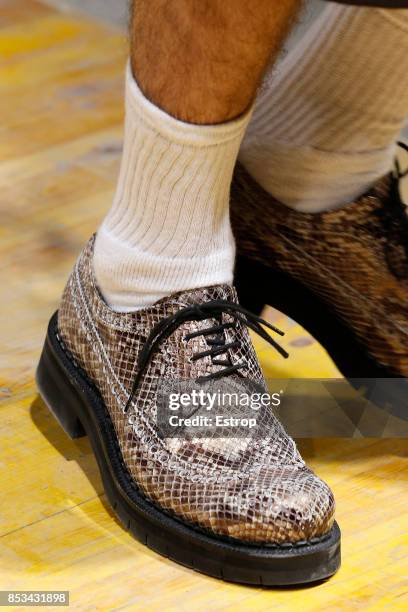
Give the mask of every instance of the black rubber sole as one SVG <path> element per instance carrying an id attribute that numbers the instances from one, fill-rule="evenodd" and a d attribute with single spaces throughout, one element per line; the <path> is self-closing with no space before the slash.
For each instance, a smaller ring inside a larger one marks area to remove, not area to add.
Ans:
<path id="1" fill-rule="evenodd" d="M 160 554 L 186 566 L 211 576 L 229 581 L 254 585 L 279 586 L 310 583 L 327 578 L 334 574 L 340 566 L 340 530 L 336 523 L 327 535 L 319 539 L 294 545 L 270 546 L 245 545 L 231 538 L 217 538 L 206 532 L 188 525 L 164 512 L 149 501 L 138 489 L 125 466 L 111 420 L 99 394 L 79 368 L 75 364 L 58 336 L 56 312 L 50 322 L 46 339 L 36 375 L 38 388 L 43 399 L 66 433 L 72 438 L 88 435 L 99 466 L 107 498 L 113 510 L 125 528 L 131 532 L 135 538 Z"/>
<path id="2" fill-rule="evenodd" d="M 342 320 L 333 313 L 328 305 L 300 282 L 286 274 L 242 256 L 237 256 L 234 283 L 237 289 L 240 302 L 243 306 L 259 315 L 265 305 L 273 306 L 303 326 L 326 350 L 344 377 L 348 379 L 355 388 L 365 390 L 365 394 L 378 405 L 399 418 L 408 419 L 408 379 L 401 377 L 376 361 L 371 357 L 352 331 Z"/>

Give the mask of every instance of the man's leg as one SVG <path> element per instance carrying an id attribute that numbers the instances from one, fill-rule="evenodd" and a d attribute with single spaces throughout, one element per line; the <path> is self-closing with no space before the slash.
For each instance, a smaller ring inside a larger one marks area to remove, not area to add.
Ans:
<path id="1" fill-rule="evenodd" d="M 41 394 L 71 437 L 87 434 L 93 438 L 109 501 L 124 526 L 155 551 L 207 574 L 249 584 L 293 584 L 320 580 L 333 574 L 340 565 L 340 532 L 334 520 L 334 499 L 330 488 L 306 467 L 295 446 L 275 417 L 266 407 L 250 434 L 217 427 L 218 419 L 205 417 L 206 427 L 199 432 L 188 428 L 187 420 L 166 413 L 166 399 L 180 394 L 198 416 L 207 415 L 206 391 L 220 399 L 215 413 L 230 415 L 229 397 L 248 397 L 266 386 L 246 327 L 256 331 L 284 357 L 286 352 L 261 326 L 257 317 L 241 309 L 232 286 L 224 283 L 231 280 L 234 249 L 229 225 L 228 202 L 231 175 L 250 106 L 265 65 L 276 50 L 298 3 L 292 0 L 261 0 L 250 10 L 245 0 L 172 0 L 136 4 L 133 25 L 132 71 L 127 72 L 127 118 L 122 169 L 114 204 L 95 241 L 92 237 L 82 252 L 66 286 L 56 317 L 52 319 L 37 375 Z M 112 308 L 102 299 L 98 285 Z"/>
<path id="2" fill-rule="evenodd" d="M 344 375 L 352 379 L 408 377 L 408 251 L 407 247 L 408 219 L 396 176 L 391 173 L 398 135 L 408 116 L 408 10 L 383 10 L 333 5 L 327 8 L 294 50 L 288 54 L 258 100 L 241 149 L 232 191 L 232 218 L 239 256 L 236 277 L 241 303 L 251 309 L 267 303 L 284 311 L 310 331 L 327 349 Z M 408 414 L 407 391 L 404 384 L 398 389 L 385 384 L 380 394 L 397 414 Z M 254 261 L 270 268 L 269 276 L 263 271 L 261 282 L 254 282 Z M 277 284 L 279 291 L 267 290 Z M 258 294 L 254 303 L 254 283 Z"/>
<path id="3" fill-rule="evenodd" d="M 329 5 L 298 44 L 289 54 L 269 81 L 258 100 L 240 152 L 240 160 L 253 177 L 268 191 L 284 203 L 301 211 L 314 212 L 340 206 L 355 199 L 392 167 L 395 150 L 395 141 L 408 116 L 408 10 L 385 10 Z"/>
<path id="4" fill-rule="evenodd" d="M 266 66 L 276 55 L 298 6 L 298 0 L 262 0 L 253 5 L 242 0 L 142 0 L 134 3 L 131 25 L 131 68 L 127 74 L 125 141 L 121 171 L 114 203 L 97 235 L 94 263 L 96 277 L 102 293 L 111 307 L 119 311 L 140 309 L 176 291 L 215 284 L 231 282 L 234 257 L 234 243 L 229 222 L 229 193 L 231 177 L 242 137 L 248 121 L 252 102 Z"/>

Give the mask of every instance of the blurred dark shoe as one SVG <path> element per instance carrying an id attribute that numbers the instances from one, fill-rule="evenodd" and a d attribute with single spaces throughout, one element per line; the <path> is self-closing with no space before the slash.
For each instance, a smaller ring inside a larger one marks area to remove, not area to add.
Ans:
<path id="1" fill-rule="evenodd" d="M 241 304 L 255 312 L 260 312 L 265 303 L 275 307 L 301 324 L 325 347 L 343 374 L 349 378 L 365 377 L 369 378 L 408 377 L 408 225 L 407 208 L 401 200 L 399 186 L 400 173 L 384 177 L 367 193 L 348 205 L 336 210 L 313 214 L 298 212 L 280 203 L 258 185 L 239 164 L 233 180 L 231 212 L 238 253 L 235 282 Z"/>

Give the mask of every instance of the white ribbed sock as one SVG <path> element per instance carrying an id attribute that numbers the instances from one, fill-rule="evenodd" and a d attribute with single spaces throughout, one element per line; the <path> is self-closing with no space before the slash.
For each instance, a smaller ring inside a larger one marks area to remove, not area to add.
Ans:
<path id="1" fill-rule="evenodd" d="M 313 212 L 338 207 L 354 199 L 391 168 L 395 151 L 395 141 L 408 116 L 408 10 L 383 10 L 368 8 L 347 7 L 334 4 L 326 8 L 296 46 L 284 59 L 264 85 L 256 102 L 255 109 L 238 157 L 251 175 L 268 191 L 284 203 L 301 211 Z"/>
<path id="2" fill-rule="evenodd" d="M 138 87 L 128 66 L 126 80 L 126 114 L 124 146 L 120 175 L 113 204 L 97 234 L 94 256 L 94 270 L 99 287 L 109 306 L 118 311 L 138 310 L 174 292 L 198 287 L 231 282 L 235 250 L 229 219 L 229 193 L 232 174 L 241 140 L 249 119 L 249 114 L 234 121 L 219 125 L 202 126 L 184 123 L 170 116 L 146 99 Z"/>

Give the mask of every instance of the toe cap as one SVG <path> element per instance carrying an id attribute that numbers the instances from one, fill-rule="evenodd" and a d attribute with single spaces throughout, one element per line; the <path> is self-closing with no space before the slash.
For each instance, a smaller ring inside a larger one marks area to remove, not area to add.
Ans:
<path id="1" fill-rule="evenodd" d="M 268 471 L 262 474 L 254 481 L 249 481 L 240 484 L 239 490 L 230 490 L 218 507 L 212 517 L 211 526 L 213 531 L 247 542 L 271 544 L 290 544 L 322 537 L 331 529 L 334 521 L 335 504 L 333 495 L 328 485 L 318 478 L 308 468 L 302 469 L 288 469 Z"/>

